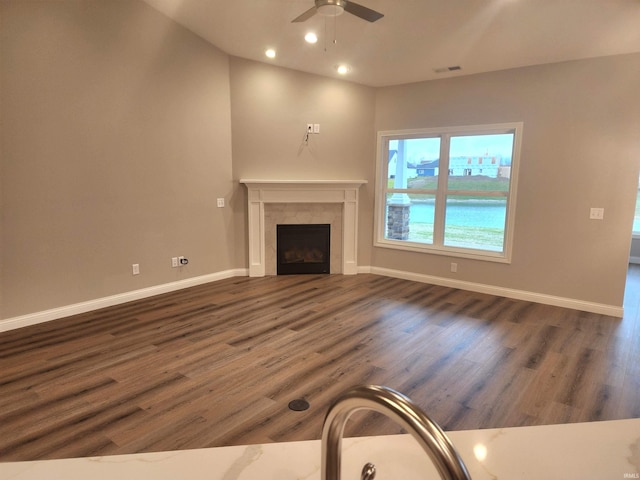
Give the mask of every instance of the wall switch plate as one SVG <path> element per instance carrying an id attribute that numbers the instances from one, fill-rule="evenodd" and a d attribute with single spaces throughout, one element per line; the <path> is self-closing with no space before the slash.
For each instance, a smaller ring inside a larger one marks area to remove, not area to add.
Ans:
<path id="1" fill-rule="evenodd" d="M 320 124 L 314 124 L 313 127 L 313 133 L 315 134 L 319 134 L 320 132 Z"/>
<path id="2" fill-rule="evenodd" d="M 604 216 L 604 208 L 591 208 L 590 211 L 590 219 L 603 220 Z"/>
<path id="3" fill-rule="evenodd" d="M 223 198 L 217 198 L 217 207 L 220 208 L 224 207 L 225 205 L 225 199 Z"/>
<path id="4" fill-rule="evenodd" d="M 174 268 L 179 266 L 178 262 L 178 258 L 176 257 L 172 257 L 171 260 L 171 264 L 172 268 Z"/>
<path id="5" fill-rule="evenodd" d="M 140 272 L 139 264 L 132 264 L 132 273 L 133 275 L 137 275 L 141 273 Z"/>

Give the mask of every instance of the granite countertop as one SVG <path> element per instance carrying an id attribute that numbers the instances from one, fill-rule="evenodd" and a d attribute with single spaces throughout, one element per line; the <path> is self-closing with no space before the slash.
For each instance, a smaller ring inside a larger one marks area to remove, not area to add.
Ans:
<path id="1" fill-rule="evenodd" d="M 447 434 L 464 460 L 473 479 L 592 479 L 597 480 L 640 479 L 640 419 L 586 423 L 448 432 Z M 5 480 L 112 480 L 142 479 L 221 480 L 316 480 L 320 478 L 320 441 L 315 441 L 293 442 L 126 455 L 25 462 L 0 463 L 0 479 Z M 428 457 L 410 435 L 344 438 L 342 478 L 358 480 L 363 464 L 373 462 L 377 469 L 376 480 L 393 479 L 413 480 L 439 478 Z"/>

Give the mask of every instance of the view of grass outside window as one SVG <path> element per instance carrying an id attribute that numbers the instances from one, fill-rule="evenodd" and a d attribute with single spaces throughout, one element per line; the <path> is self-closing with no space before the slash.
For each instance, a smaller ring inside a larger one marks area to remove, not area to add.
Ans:
<path id="1" fill-rule="evenodd" d="M 379 181 L 379 197 L 386 201 L 377 203 L 378 230 L 376 245 L 415 250 L 428 250 L 440 253 L 508 259 L 511 224 L 513 220 L 514 188 L 521 124 L 510 124 L 400 132 L 380 132 L 379 137 L 379 154 L 384 181 Z"/>

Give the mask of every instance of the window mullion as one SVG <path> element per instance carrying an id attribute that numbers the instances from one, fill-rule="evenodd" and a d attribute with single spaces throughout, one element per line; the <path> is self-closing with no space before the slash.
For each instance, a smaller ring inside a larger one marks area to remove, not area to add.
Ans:
<path id="1" fill-rule="evenodd" d="M 440 150 L 439 155 L 438 178 L 438 186 L 435 201 L 434 224 L 434 245 L 441 246 L 444 244 L 444 228 L 446 201 L 446 192 L 448 179 L 449 161 L 449 155 L 450 135 L 446 134 L 441 136 Z"/>

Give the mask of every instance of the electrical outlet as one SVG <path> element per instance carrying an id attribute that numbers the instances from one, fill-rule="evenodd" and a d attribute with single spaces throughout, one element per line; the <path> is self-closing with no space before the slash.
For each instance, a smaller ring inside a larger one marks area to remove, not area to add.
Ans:
<path id="1" fill-rule="evenodd" d="M 224 207 L 225 205 L 225 199 L 223 198 L 217 198 L 217 207 L 220 208 Z"/>
<path id="2" fill-rule="evenodd" d="M 451 272 L 455 273 L 457 272 L 458 264 L 456 263 L 451 263 L 450 268 Z"/>
<path id="3" fill-rule="evenodd" d="M 140 272 L 139 264 L 132 264 L 132 273 L 133 275 L 137 275 L 141 273 Z"/>
<path id="4" fill-rule="evenodd" d="M 178 261 L 178 257 L 172 257 L 171 260 L 171 264 L 172 268 L 178 267 L 179 265 Z"/>
<path id="5" fill-rule="evenodd" d="M 307 133 L 313 133 L 313 124 L 309 123 L 307 125 Z"/>

